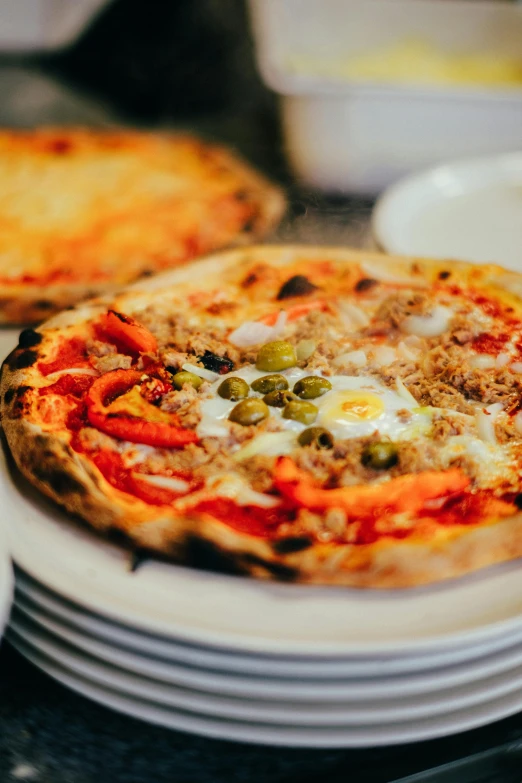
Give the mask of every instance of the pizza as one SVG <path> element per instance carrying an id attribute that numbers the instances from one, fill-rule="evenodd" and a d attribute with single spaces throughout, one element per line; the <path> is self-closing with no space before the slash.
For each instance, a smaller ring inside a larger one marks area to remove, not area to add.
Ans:
<path id="1" fill-rule="evenodd" d="M 499 267 L 401 258 L 328 247 L 260 246 L 224 252 L 134 284 L 118 294 L 95 298 L 21 333 L 19 345 L 5 362 L 1 382 L 2 419 L 6 438 L 19 469 L 38 489 L 100 531 L 117 531 L 136 548 L 187 563 L 278 580 L 375 588 L 409 587 L 446 579 L 522 556 L 522 277 Z"/>
<path id="2" fill-rule="evenodd" d="M 24 131 L 0 130 L 0 323 L 35 323 L 74 303 L 228 245 L 247 242 L 260 237 L 276 225 L 284 210 L 282 192 L 225 149 L 188 136 L 117 129 L 105 130 L 50 128 Z"/>

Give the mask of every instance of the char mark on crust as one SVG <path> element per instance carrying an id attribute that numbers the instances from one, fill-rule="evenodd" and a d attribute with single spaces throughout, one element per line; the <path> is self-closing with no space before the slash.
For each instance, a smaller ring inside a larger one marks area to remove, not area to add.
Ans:
<path id="1" fill-rule="evenodd" d="M 261 568 L 276 579 L 289 582 L 294 581 L 298 578 L 299 574 L 298 570 L 292 567 L 279 563 L 271 562 L 251 553 L 246 553 L 240 556 L 242 560 L 245 564 Z"/>
<path id="2" fill-rule="evenodd" d="M 8 366 L 11 370 L 15 370 L 27 368 L 33 365 L 38 360 L 38 352 L 31 349 L 21 350 L 17 349 L 9 355 L 7 362 Z"/>
<path id="3" fill-rule="evenodd" d="M 187 565 L 207 571 L 219 572 L 231 575 L 244 575 L 245 570 L 240 567 L 235 556 L 233 556 L 222 550 L 212 542 L 201 538 L 197 536 L 190 536 L 185 543 L 184 556 L 183 560 Z"/>
<path id="4" fill-rule="evenodd" d="M 367 291 L 373 288 L 378 285 L 378 281 L 374 279 L 370 278 L 363 278 L 357 282 L 355 286 L 355 291 L 359 293 Z"/>
<path id="5" fill-rule="evenodd" d="M 43 336 L 42 334 L 31 328 L 26 328 L 21 331 L 19 337 L 19 341 L 18 343 L 19 347 L 24 349 L 31 348 L 41 343 Z"/>
<path id="6" fill-rule="evenodd" d="M 294 553 L 302 551 L 308 548 L 312 545 L 312 540 L 306 536 L 296 536 L 292 537 L 282 538 L 273 542 L 272 545 L 274 552 L 281 555 Z"/>
<path id="7" fill-rule="evenodd" d="M 451 271 L 447 270 L 442 270 L 444 271 L 440 271 L 438 276 L 440 280 L 444 280 L 448 279 L 451 275 Z"/>
<path id="8" fill-rule="evenodd" d="M 310 294 L 317 289 L 317 286 L 312 283 L 305 275 L 295 275 L 287 280 L 281 287 L 277 295 L 276 300 L 282 300 L 288 298 L 303 296 Z"/>
<path id="9" fill-rule="evenodd" d="M 12 387 L 6 391 L 4 398 L 4 402 L 6 405 L 10 404 L 14 399 L 15 401 L 10 415 L 14 418 L 21 416 L 24 408 L 23 398 L 26 392 L 31 390 L 33 387 L 26 385 L 22 385 L 17 388 Z"/>
<path id="10" fill-rule="evenodd" d="M 141 566 L 145 562 L 150 558 L 150 554 L 145 550 L 139 548 L 130 552 L 129 563 L 129 571 L 134 574 Z"/>
<path id="11" fill-rule="evenodd" d="M 86 489 L 83 484 L 61 469 L 51 467 L 47 467 L 43 464 L 32 468 L 33 475 L 41 481 L 47 484 L 57 495 L 61 496 L 69 494 L 78 494 L 82 495 L 86 494 Z"/>

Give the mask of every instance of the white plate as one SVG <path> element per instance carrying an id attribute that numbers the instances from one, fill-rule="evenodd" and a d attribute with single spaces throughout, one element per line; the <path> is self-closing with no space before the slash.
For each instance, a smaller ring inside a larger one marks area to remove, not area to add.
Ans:
<path id="1" fill-rule="evenodd" d="M 375 239 L 382 248 L 391 253 L 447 259 L 457 259 L 481 263 L 494 262 L 516 271 L 522 271 L 522 152 L 450 163 L 407 178 L 388 189 L 378 201 L 373 214 L 372 226 Z"/>
<path id="2" fill-rule="evenodd" d="M 251 579 L 225 576 L 150 560 L 134 574 L 128 571 L 126 552 L 66 516 L 37 493 L 15 472 L 4 467 L 0 471 L 0 499 L 12 533 L 10 544 L 14 561 L 38 582 L 94 612 L 146 631 L 198 644 L 219 646 L 257 653 L 275 653 L 287 655 L 380 656 L 426 652 L 495 639 L 501 634 L 522 630 L 522 570 L 516 562 L 484 570 L 474 575 L 428 588 L 397 591 L 358 590 L 264 583 Z"/>
<path id="3" fill-rule="evenodd" d="M 42 653 L 32 645 L 25 642 L 10 629 L 7 638 L 23 655 L 44 671 L 71 689 L 104 705 L 133 717 L 174 729 L 216 738 L 271 745 L 301 747 L 344 748 L 372 747 L 424 740 L 450 735 L 485 725 L 517 713 L 522 707 L 522 693 L 513 693 L 472 708 L 433 718 L 396 724 L 361 727 L 288 727 L 204 717 L 193 713 L 161 707 L 151 702 L 131 697 L 105 685 L 101 686 L 89 678 L 80 676 L 65 665 Z"/>
<path id="4" fill-rule="evenodd" d="M 0 521 L 0 638 L 1 638 L 5 627 L 8 621 L 13 600 L 14 582 L 13 571 L 5 540 L 5 535 Z"/>
<path id="5" fill-rule="evenodd" d="M 95 679 L 119 690 L 164 705 L 222 717 L 288 725 L 371 725 L 429 718 L 480 704 L 522 688 L 522 664 L 492 677 L 481 677 L 460 687 L 446 688 L 442 681 L 440 688 L 411 697 L 398 690 L 389 698 L 385 687 L 381 696 L 374 692 L 366 702 L 361 691 L 355 692 L 354 701 L 345 683 L 339 685 L 345 694 L 344 698 L 331 700 L 331 689 L 318 690 L 315 701 L 294 701 L 282 686 L 268 700 L 252 698 L 249 693 L 232 698 L 191 688 L 189 678 L 175 686 L 159 681 L 153 677 L 139 676 L 125 669 L 125 656 L 121 658 L 118 651 L 113 651 L 113 665 L 91 654 L 90 644 L 84 645 L 81 637 L 73 640 L 59 627 L 50 622 L 41 623 L 22 607 L 17 607 L 10 622 L 10 628 L 45 654 L 52 656 L 83 676 Z"/>
<path id="6" fill-rule="evenodd" d="M 458 700 L 467 699 L 470 693 L 479 687 L 503 687 L 519 678 L 522 685 L 522 644 L 474 663 L 434 670 L 424 674 L 384 678 L 323 680 L 256 677 L 242 677 L 233 672 L 227 672 L 169 663 L 149 656 L 136 654 L 75 631 L 47 612 L 43 612 L 26 600 L 17 595 L 15 621 L 32 624 L 33 630 L 39 629 L 100 660 L 123 668 L 138 675 L 168 684 L 249 700 L 258 699 L 274 702 L 280 701 L 300 703 L 300 710 L 305 710 L 304 702 L 331 705 L 357 703 L 358 716 L 367 708 L 372 716 L 377 711 L 387 713 L 387 720 L 392 721 L 391 713 L 400 709 L 400 703 L 408 711 L 420 714 L 428 708 L 430 714 L 439 709 L 434 705 L 443 703 L 445 712 Z"/>
<path id="7" fill-rule="evenodd" d="M 18 569 L 16 573 L 16 583 L 18 595 L 29 600 L 33 610 L 37 608 L 44 615 L 49 614 L 54 620 L 63 621 L 70 630 L 76 630 L 99 641 L 169 663 L 178 663 L 232 673 L 268 677 L 331 679 L 369 677 L 386 678 L 400 674 L 431 671 L 433 669 L 465 662 L 467 671 L 473 662 L 502 650 L 512 649 L 522 641 L 522 628 L 516 633 L 505 634 L 472 647 L 458 647 L 432 655 L 426 654 L 416 657 L 407 656 L 379 659 L 357 659 L 339 660 L 323 658 L 300 659 L 269 656 L 242 655 L 225 650 L 212 650 L 174 642 L 165 638 L 143 634 L 95 615 L 47 590 L 26 576 Z"/>

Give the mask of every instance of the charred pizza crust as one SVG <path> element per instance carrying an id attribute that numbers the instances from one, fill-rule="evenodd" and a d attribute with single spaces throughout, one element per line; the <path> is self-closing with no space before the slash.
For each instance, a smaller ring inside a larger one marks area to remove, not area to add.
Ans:
<path id="1" fill-rule="evenodd" d="M 120 130 L 92 130 L 77 128 L 45 128 L 32 131 L 0 131 L 0 217 L 2 224 L 0 278 L 0 324 L 35 324 L 70 305 L 228 245 L 249 244 L 270 232 L 278 223 L 286 206 L 281 190 L 227 149 L 188 136 Z"/>
<path id="2" fill-rule="evenodd" d="M 457 284 L 485 287 L 520 309 L 522 296 L 521 277 L 496 267 L 390 257 L 336 248 L 288 247 L 257 247 L 218 254 L 186 267 L 135 284 L 116 297 L 101 297 L 58 315 L 37 330 L 33 346 L 27 336 L 4 363 L 0 389 L 3 427 L 10 449 L 19 469 L 40 491 L 105 534 L 115 530 L 124 534 L 135 546 L 180 560 L 264 578 L 306 583 L 378 588 L 401 588 L 432 583 L 522 556 L 522 513 L 502 519 L 490 518 L 472 526 L 454 526 L 403 539 L 384 538 L 369 544 L 321 543 L 302 536 L 264 539 L 238 531 L 217 520 L 192 514 L 176 515 L 166 512 L 151 514 L 151 507 L 112 488 L 86 456 L 73 450 L 62 430 L 47 431 L 31 420 L 27 393 L 35 379 L 33 368 L 62 330 L 97 317 L 110 306 L 129 313 L 154 299 L 155 294 L 191 281 L 198 290 L 209 290 L 230 270 L 237 274 L 265 263 L 277 267 L 295 264 L 296 260 L 327 258 L 339 268 L 363 262 L 384 278 L 401 278 L 420 286 L 429 286 L 449 273 Z"/>

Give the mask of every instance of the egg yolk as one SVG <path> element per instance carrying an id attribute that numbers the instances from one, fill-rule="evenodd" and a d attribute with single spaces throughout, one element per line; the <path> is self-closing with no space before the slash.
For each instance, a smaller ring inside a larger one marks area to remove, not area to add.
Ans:
<path id="1" fill-rule="evenodd" d="M 335 403 L 332 398 L 333 405 L 329 405 L 326 413 L 329 418 L 336 418 L 350 422 L 363 421 L 376 419 L 382 415 L 385 409 L 382 399 L 377 395 L 370 392 L 352 391 L 344 391 L 335 395 Z"/>

